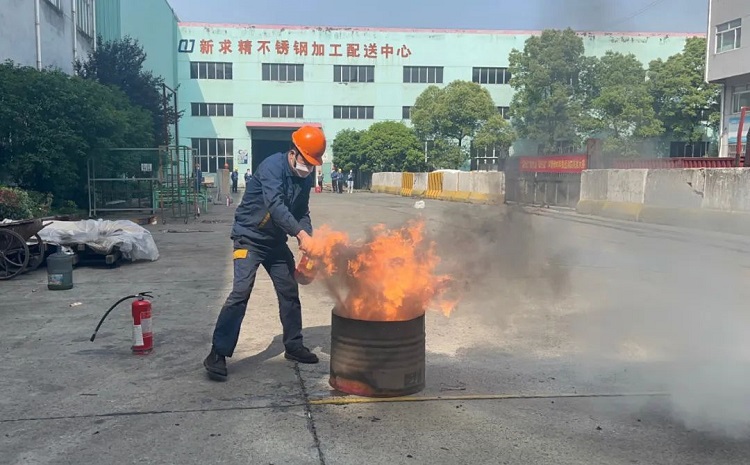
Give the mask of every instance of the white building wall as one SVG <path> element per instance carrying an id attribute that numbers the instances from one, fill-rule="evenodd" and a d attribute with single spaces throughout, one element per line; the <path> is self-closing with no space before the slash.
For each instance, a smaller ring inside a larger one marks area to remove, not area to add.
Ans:
<path id="1" fill-rule="evenodd" d="M 83 59 L 94 46 L 94 25 L 93 16 L 94 0 L 3 0 L 0 10 L 0 61 L 12 60 L 16 64 L 36 67 L 38 58 L 37 54 L 36 11 L 35 4 L 38 3 L 40 24 L 41 68 L 58 68 L 67 73 L 72 73 L 75 58 Z M 86 11 L 92 12 L 88 26 L 88 34 L 84 32 L 86 25 L 79 22 L 79 17 Z M 74 18 L 73 11 L 74 1 L 76 8 L 76 21 L 79 25 L 74 28 Z M 77 30 L 74 39 L 73 29 Z"/>

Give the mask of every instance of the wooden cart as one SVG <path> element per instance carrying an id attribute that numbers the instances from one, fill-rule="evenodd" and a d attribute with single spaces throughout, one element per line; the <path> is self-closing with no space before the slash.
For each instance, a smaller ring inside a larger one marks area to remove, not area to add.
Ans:
<path id="1" fill-rule="evenodd" d="M 46 245 L 37 233 L 46 226 L 41 219 L 29 219 L 31 220 L 14 221 L 7 223 L 0 223 L 0 280 L 8 280 L 25 272 L 35 270 L 45 260 Z"/>

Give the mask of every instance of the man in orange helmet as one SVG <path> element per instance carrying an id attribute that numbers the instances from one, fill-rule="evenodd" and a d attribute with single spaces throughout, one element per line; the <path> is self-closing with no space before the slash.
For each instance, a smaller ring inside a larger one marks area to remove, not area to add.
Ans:
<path id="1" fill-rule="evenodd" d="M 278 297 L 286 359 L 302 363 L 317 363 L 319 358 L 303 345 L 301 310 L 298 285 L 294 278 L 294 257 L 287 244 L 288 236 L 297 238 L 300 250 L 307 251 L 311 239 L 312 227 L 309 213 L 309 200 L 314 181 L 313 170 L 322 164 L 322 157 L 326 148 L 326 139 L 322 130 L 312 126 L 303 126 L 292 134 L 292 145 L 288 152 L 273 154 L 262 162 L 249 182 L 242 200 L 236 211 L 231 237 L 234 242 L 233 264 L 234 274 L 233 287 L 220 312 L 214 330 L 211 351 L 203 363 L 211 379 L 222 381 L 227 379 L 226 357 L 231 357 L 237 344 L 241 326 L 259 266 L 263 265 L 271 278 Z"/>

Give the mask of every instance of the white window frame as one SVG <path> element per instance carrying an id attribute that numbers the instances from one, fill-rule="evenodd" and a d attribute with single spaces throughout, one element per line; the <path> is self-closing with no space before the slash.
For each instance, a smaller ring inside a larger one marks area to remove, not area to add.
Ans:
<path id="1" fill-rule="evenodd" d="M 46 0 L 46 2 L 52 7 L 59 11 L 58 12 L 62 13 L 62 0 Z"/>
<path id="2" fill-rule="evenodd" d="M 77 7 L 76 16 L 76 24 L 79 32 L 93 39 L 94 33 L 93 0 L 73 0 L 77 2 L 76 7 Z"/>
<path id="3" fill-rule="evenodd" d="M 741 99 L 743 95 L 748 101 L 746 106 L 750 106 L 750 89 L 735 91 L 732 94 L 732 99 L 731 103 L 732 107 L 732 114 L 737 114 L 741 113 Z"/>
<path id="4" fill-rule="evenodd" d="M 741 48 L 741 33 L 742 19 L 741 18 L 723 23 L 716 26 L 716 53 L 718 54 L 727 52 Z M 731 48 L 723 47 L 727 42 L 732 44 Z"/>

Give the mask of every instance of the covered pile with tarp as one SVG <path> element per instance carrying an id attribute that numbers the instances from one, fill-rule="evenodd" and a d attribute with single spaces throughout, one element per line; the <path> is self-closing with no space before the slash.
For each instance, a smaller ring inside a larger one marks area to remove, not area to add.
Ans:
<path id="1" fill-rule="evenodd" d="M 39 235 L 45 243 L 68 247 L 76 250 L 78 246 L 84 246 L 101 255 L 109 255 L 116 251 L 120 253 L 124 259 L 132 261 L 146 260 L 155 262 L 159 257 L 159 252 L 150 232 L 144 228 L 131 221 L 125 220 L 110 221 L 106 220 L 84 220 L 82 221 L 53 221 L 40 231 Z"/>

